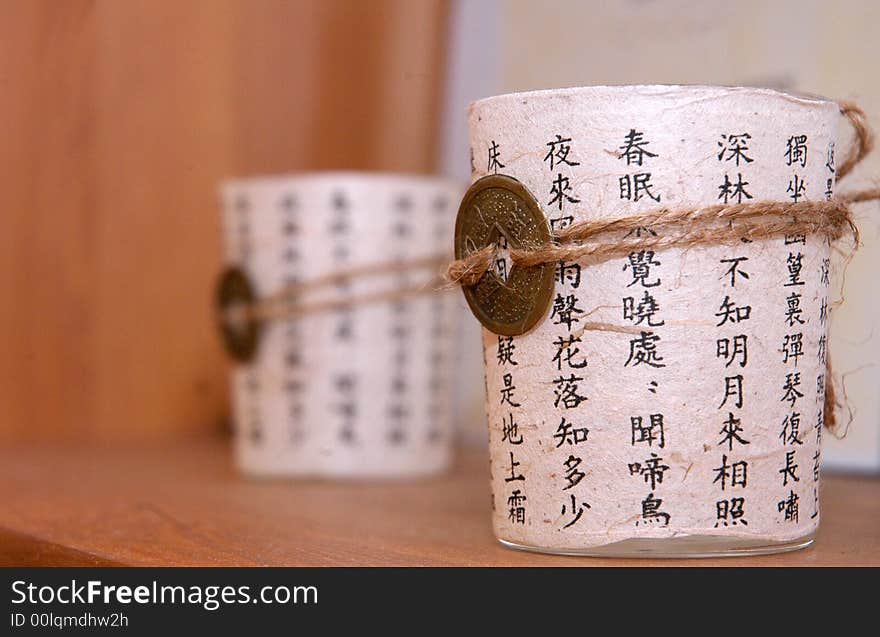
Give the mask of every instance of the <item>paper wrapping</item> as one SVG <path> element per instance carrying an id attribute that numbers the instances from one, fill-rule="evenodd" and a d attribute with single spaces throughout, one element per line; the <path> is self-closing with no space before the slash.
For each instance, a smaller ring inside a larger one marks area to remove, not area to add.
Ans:
<path id="1" fill-rule="evenodd" d="M 809 536 L 818 525 L 820 442 L 823 416 L 830 247 L 822 237 L 792 237 L 632 253 L 625 256 L 557 266 L 556 298 L 544 321 L 530 333 L 509 340 L 483 330 L 495 533 L 500 539 L 520 545 L 557 550 L 587 550 L 627 539 L 720 536 L 761 544 L 785 543 Z M 830 197 L 834 182 L 833 152 L 839 110 L 833 102 L 760 89 L 646 86 L 581 88 L 499 96 L 474 103 L 469 114 L 474 179 L 496 172 L 518 178 L 536 197 L 554 229 L 577 220 L 619 217 L 654 208 L 766 200 L 817 200 Z"/>
<path id="2" fill-rule="evenodd" d="M 451 444 L 450 392 L 455 303 L 453 295 L 440 293 L 411 296 L 400 300 L 362 304 L 267 323 L 256 358 L 249 364 L 236 366 L 231 376 L 236 455 L 239 467 L 247 474 L 332 477 L 413 476 L 441 471 L 449 464 Z M 397 260 L 404 261 L 448 255 L 460 187 L 438 179 L 375 174 L 331 173 L 299 176 L 243 179 L 226 182 L 221 189 L 226 264 L 244 268 L 262 299 L 291 283 L 307 283 L 329 274 Z M 422 285 L 429 288 L 438 268 L 422 268 L 391 274 L 354 278 L 349 283 L 314 289 L 299 297 L 302 305 Z"/>

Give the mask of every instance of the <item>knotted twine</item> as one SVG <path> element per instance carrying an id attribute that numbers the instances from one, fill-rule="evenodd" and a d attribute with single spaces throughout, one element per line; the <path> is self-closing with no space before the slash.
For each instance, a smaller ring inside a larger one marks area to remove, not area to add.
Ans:
<path id="1" fill-rule="evenodd" d="M 729 243 L 745 239 L 750 241 L 794 234 L 821 234 L 833 243 L 849 234 L 854 250 L 859 246 L 859 231 L 853 220 L 851 204 L 880 199 L 880 186 L 833 196 L 830 200 L 789 202 L 767 201 L 670 208 L 662 207 L 611 220 L 583 220 L 553 232 L 549 243 L 536 247 L 508 248 L 507 254 L 514 266 L 529 267 L 563 261 L 578 261 L 586 258 L 605 259 L 641 250 Z M 853 103 L 840 102 L 840 110 L 854 128 L 854 139 L 845 159 L 836 170 L 837 179 L 842 180 L 873 150 L 875 139 L 863 110 Z M 492 267 L 499 247 L 491 244 L 447 265 L 445 278 L 449 283 L 466 287 L 476 285 Z M 832 431 L 836 425 L 835 409 L 838 405 L 828 356 L 824 408 L 825 426 Z M 649 236 L 618 238 L 644 229 L 651 230 Z"/>
<path id="2" fill-rule="evenodd" d="M 226 317 L 232 323 L 250 320 L 265 321 L 291 319 L 322 312 L 344 310 L 359 305 L 395 301 L 422 294 L 435 292 L 438 284 L 443 282 L 439 276 L 426 283 L 399 286 L 391 289 L 354 295 L 342 296 L 311 302 L 302 302 L 302 296 L 315 290 L 346 284 L 353 280 L 425 270 L 436 270 L 448 262 L 448 257 L 430 256 L 424 258 L 378 263 L 330 273 L 305 282 L 296 282 L 285 285 L 276 292 L 244 307 L 231 306 Z"/>

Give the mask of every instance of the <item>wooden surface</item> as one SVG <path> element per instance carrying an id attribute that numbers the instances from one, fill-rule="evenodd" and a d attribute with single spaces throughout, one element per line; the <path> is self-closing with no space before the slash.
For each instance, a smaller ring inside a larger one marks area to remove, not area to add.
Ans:
<path id="1" fill-rule="evenodd" d="M 227 442 L 219 439 L 160 446 L 16 446 L 0 450 L 0 564 L 255 565 L 632 565 L 644 564 L 731 565 L 880 565 L 880 479 L 831 477 L 823 481 L 823 519 L 818 539 L 812 547 L 797 552 L 749 558 L 688 560 L 622 560 L 545 556 L 506 549 L 495 542 L 490 529 L 487 466 L 483 451 L 460 452 L 456 469 L 446 476 L 407 484 L 391 482 L 358 483 L 246 481 L 234 472 Z"/>
<path id="2" fill-rule="evenodd" d="M 0 285 L 5 297 L 0 314 L 0 440 L 105 439 L 161 438 L 220 428 L 227 414 L 226 364 L 214 330 L 211 299 L 220 264 L 220 235 L 216 193 L 219 180 L 230 176 L 322 169 L 358 169 L 425 172 L 433 169 L 444 56 L 446 3 L 441 0 L 296 0 L 125 0 L 26 0 L 0 3 Z"/>

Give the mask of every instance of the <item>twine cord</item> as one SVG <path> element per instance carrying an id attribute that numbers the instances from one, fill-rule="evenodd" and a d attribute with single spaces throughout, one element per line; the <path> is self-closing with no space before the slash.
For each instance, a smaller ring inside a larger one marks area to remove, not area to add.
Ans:
<path id="1" fill-rule="evenodd" d="M 251 320 L 259 322 L 291 319 L 322 312 L 344 310 L 357 305 L 396 301 L 415 296 L 436 292 L 443 282 L 442 276 L 438 275 L 421 284 L 398 286 L 392 289 L 308 302 L 303 302 L 303 296 L 309 292 L 368 278 L 408 273 L 415 270 L 439 270 L 449 259 L 439 255 L 410 260 L 397 260 L 367 265 L 344 271 L 332 272 L 305 282 L 297 282 L 286 284 L 272 294 L 251 303 L 232 304 L 225 310 L 223 319 L 226 324 L 242 326 Z"/>
<path id="2" fill-rule="evenodd" d="M 859 231 L 853 220 L 851 204 L 880 200 L 880 186 L 836 195 L 831 200 L 794 202 L 764 201 L 718 205 L 654 209 L 611 220 L 583 220 L 553 232 L 550 244 L 507 250 L 513 266 L 530 267 L 564 261 L 576 261 L 588 258 L 605 259 L 641 250 L 731 243 L 794 234 L 821 234 L 833 243 L 848 234 L 852 237 L 854 250 L 860 244 Z M 837 180 L 845 178 L 874 148 L 875 138 L 863 110 L 854 103 L 840 102 L 840 111 L 854 129 L 854 139 L 843 161 L 836 167 Z M 498 246 L 490 244 L 448 264 L 444 277 L 448 284 L 469 287 L 477 284 L 491 269 L 496 258 Z M 835 394 L 830 355 L 826 359 L 824 415 L 826 428 L 834 430 L 836 426 L 835 408 L 840 405 Z M 618 237 L 648 228 L 652 235 L 623 239 Z"/>
<path id="3" fill-rule="evenodd" d="M 851 204 L 880 199 L 880 186 L 839 195 L 827 201 L 801 201 L 797 202 L 765 201 L 718 205 L 654 209 L 611 220 L 584 220 L 555 231 L 549 244 L 522 249 L 509 249 L 508 254 L 513 265 L 529 267 L 562 261 L 577 261 L 588 257 L 603 258 L 625 255 L 637 250 L 730 243 L 745 239 L 749 240 L 764 239 L 787 234 L 821 234 L 833 242 L 850 233 L 855 246 L 859 244 L 859 234 L 852 217 Z M 843 179 L 874 149 L 874 137 L 863 110 L 855 104 L 843 101 L 839 108 L 855 130 L 854 142 L 836 172 L 838 180 Z M 448 283 L 464 286 L 473 286 L 491 269 L 497 253 L 497 246 L 491 244 L 447 265 L 445 276 Z M 652 235 L 620 240 L 615 237 L 648 228 Z M 662 235 L 662 231 L 673 231 L 668 235 Z"/>

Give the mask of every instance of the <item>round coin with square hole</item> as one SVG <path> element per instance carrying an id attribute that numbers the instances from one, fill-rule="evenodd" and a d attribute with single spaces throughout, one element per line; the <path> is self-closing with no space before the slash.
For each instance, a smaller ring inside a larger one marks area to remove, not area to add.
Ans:
<path id="1" fill-rule="evenodd" d="M 254 288 L 246 274 L 238 267 L 230 267 L 223 272 L 218 283 L 216 294 L 216 304 L 220 331 L 227 353 L 237 362 L 248 362 L 255 356 L 258 346 L 261 328 L 259 321 L 248 313 L 256 300 Z"/>
<path id="2" fill-rule="evenodd" d="M 463 292 L 472 312 L 485 328 L 499 335 L 512 336 L 526 333 L 541 321 L 550 306 L 554 291 L 554 263 L 542 264 L 530 267 L 517 266 L 510 261 L 508 249 L 536 249 L 548 245 L 551 239 L 550 228 L 537 201 L 524 185 L 514 178 L 504 175 L 490 175 L 477 180 L 465 194 L 458 211 L 455 230 L 455 258 L 461 259 L 489 245 L 497 247 L 492 267 L 473 286 L 463 286 Z"/>

